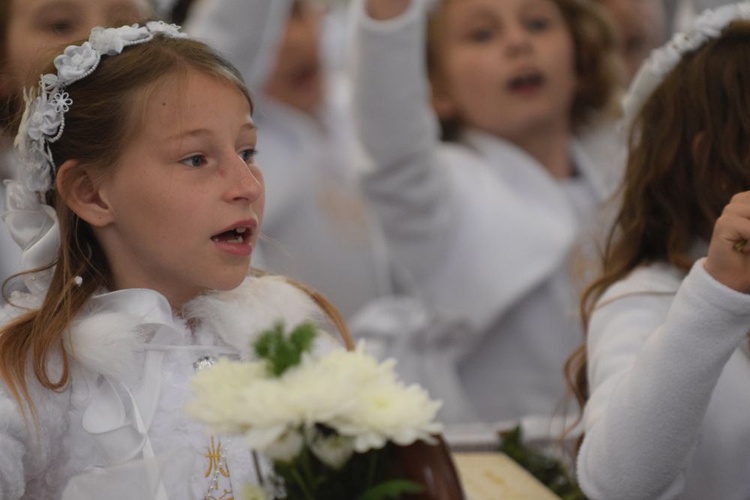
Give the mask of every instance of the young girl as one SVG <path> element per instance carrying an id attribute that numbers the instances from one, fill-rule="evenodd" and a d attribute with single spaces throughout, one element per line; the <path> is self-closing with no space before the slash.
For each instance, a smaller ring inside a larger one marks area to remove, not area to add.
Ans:
<path id="1" fill-rule="evenodd" d="M 93 26 L 119 26 L 132 23 L 151 16 L 151 9 L 148 0 L 5 0 L 0 3 L 0 213 L 4 212 L 5 187 L 2 180 L 13 178 L 15 169 L 12 142 L 13 133 L 8 130 L 12 117 L 22 106 L 21 89 L 30 85 L 39 77 L 35 72 L 42 61 L 68 44 L 85 37 Z M 19 268 L 20 250 L 3 225 L 0 229 L 0 285 Z M 5 302 L 0 294 L 0 303 Z"/>
<path id="2" fill-rule="evenodd" d="M 469 321 L 473 332 L 444 347 L 454 353 L 455 368 L 441 364 L 441 371 L 455 369 L 473 411 L 466 419 L 490 422 L 532 415 L 550 416 L 565 393 L 561 373 L 566 356 L 580 343 L 580 328 L 575 317 L 576 290 L 570 273 L 571 254 L 610 188 L 601 168 L 589 162 L 573 135 L 609 104 L 618 75 L 611 66 L 615 41 L 602 17 L 590 4 L 576 0 L 446 0 L 429 17 L 427 32 L 428 2 L 421 0 L 364 0 L 359 3 L 356 47 L 355 102 L 362 140 L 378 167 L 366 180 L 366 188 L 382 219 L 395 261 L 409 270 L 417 285 L 437 311 Z M 439 142 L 435 112 L 442 123 L 442 136 L 454 142 Z M 427 37 L 427 69 L 423 60 Z M 445 406 L 461 404 L 448 399 Z"/>
<path id="3" fill-rule="evenodd" d="M 236 70 L 204 45 L 184 37 L 174 26 L 153 22 L 143 26 L 93 30 L 88 42 L 67 48 L 55 60 L 55 70 L 44 75 L 27 107 L 17 138 L 24 182 L 12 184 L 7 224 L 14 233 L 33 234 L 46 248 L 28 247 L 42 269 L 26 273 L 27 293 L 15 292 L 3 312 L 5 326 L 0 331 L 0 498 L 58 499 L 69 480 L 82 472 L 115 470 L 138 459 L 163 463 L 166 457 L 188 458 L 187 470 L 153 483 L 142 478 L 125 484 L 126 498 L 227 498 L 245 482 L 257 482 L 257 469 L 243 444 L 210 437 L 183 413 L 191 374 L 220 356 L 245 356 L 253 335 L 282 319 L 289 326 L 317 316 L 319 309 L 309 296 L 280 278 L 247 277 L 250 260 L 260 228 L 264 198 L 262 178 L 254 159 L 256 135 L 250 98 Z M 108 485 L 107 496 L 124 493 Z"/>
<path id="4" fill-rule="evenodd" d="M 748 420 L 750 365 L 747 334 L 750 327 L 750 199 L 750 140 L 750 99 L 746 88 L 750 77 L 750 3 L 745 2 L 705 12 L 690 32 L 676 35 L 665 47 L 654 52 L 634 81 L 626 109 L 626 118 L 635 119 L 621 205 L 605 256 L 603 273 L 593 284 L 583 303 L 588 313 L 587 364 L 578 365 L 578 395 L 588 395 L 584 413 L 584 435 L 577 466 L 581 487 L 593 499 L 649 498 L 726 499 L 750 497 L 747 472 L 750 461 L 750 424 Z"/>

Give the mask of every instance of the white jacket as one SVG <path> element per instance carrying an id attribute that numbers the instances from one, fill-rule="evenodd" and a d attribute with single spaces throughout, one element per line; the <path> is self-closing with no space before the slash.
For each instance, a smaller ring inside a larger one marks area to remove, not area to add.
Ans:
<path id="1" fill-rule="evenodd" d="M 583 340 L 577 318 L 577 289 L 571 279 L 572 254 L 578 245 L 590 260 L 592 247 L 582 243 L 592 236 L 601 204 L 614 188 L 614 181 L 589 160 L 576 141 L 571 141 L 570 155 L 580 175 L 570 180 L 557 181 L 526 152 L 501 139 L 476 131 L 469 131 L 461 144 L 439 143 L 437 121 L 431 109 L 424 59 L 426 1 L 415 0 L 403 15 L 383 23 L 367 17 L 362 0 L 357 4 L 354 58 L 355 112 L 364 146 L 378 167 L 365 179 L 365 187 L 382 221 L 394 262 L 408 270 L 430 306 L 448 316 L 468 321 L 472 332 L 454 341 L 454 368 L 438 357 L 444 371 L 454 369 L 475 413 L 463 418 L 493 422 L 532 414 L 551 415 L 565 394 L 562 370 L 565 359 Z M 414 355 L 431 355 L 429 351 Z"/>
<path id="2" fill-rule="evenodd" d="M 578 460 L 579 481 L 586 494 L 595 500 L 639 499 L 750 499 L 750 422 L 748 418 L 750 367 L 747 332 L 750 328 L 750 296 L 732 290 L 713 279 L 705 270 L 701 258 L 687 276 L 661 263 L 637 269 L 605 293 L 593 315 L 588 338 L 588 373 L 591 395 L 584 412 L 585 436 Z"/>
<path id="3" fill-rule="evenodd" d="M 237 495 L 244 483 L 258 483 L 252 458 L 239 437 L 209 436 L 204 426 L 191 420 L 182 409 L 190 396 L 189 381 L 195 371 L 194 362 L 204 357 L 245 357 L 253 337 L 282 318 L 289 327 L 309 319 L 320 319 L 319 310 L 307 296 L 278 277 L 250 278 L 234 291 L 208 294 L 186 304 L 184 319 L 173 316 L 165 297 L 149 289 L 127 289 L 95 296 L 72 326 L 64 347 L 72 360 L 69 384 L 58 393 L 42 388 L 30 372 L 27 380 L 38 418 L 38 430 L 25 424 L 19 408 L 4 388 L 0 387 L 0 499 L 11 500 L 21 498 L 37 500 L 58 499 L 71 479 L 87 471 L 92 478 L 110 473 L 106 498 L 203 498 L 207 493 L 218 463 L 217 447 L 221 445 L 229 472 L 229 479 L 219 474 L 221 490 L 233 488 Z M 150 464 L 149 459 L 172 468 L 163 474 L 161 486 L 151 489 L 145 476 L 126 475 L 128 465 Z M 62 370 L 60 352 L 52 352 L 48 365 L 53 381 Z M 8 304 L 3 311 L 6 320 L 22 311 Z M 318 349 L 332 344 L 323 336 Z M 26 304 L 29 298 L 15 297 Z"/>

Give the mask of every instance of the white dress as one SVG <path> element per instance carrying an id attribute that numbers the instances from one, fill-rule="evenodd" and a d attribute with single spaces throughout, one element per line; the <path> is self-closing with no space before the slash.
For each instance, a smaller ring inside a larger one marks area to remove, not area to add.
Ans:
<path id="1" fill-rule="evenodd" d="M 750 296 L 735 291 L 714 280 L 705 270 L 701 258 L 687 275 L 662 263 L 641 267 L 606 291 L 592 317 L 587 346 L 590 395 L 584 414 L 584 439 L 578 459 L 577 470 L 581 487 L 592 500 L 644 499 L 737 500 L 750 498 L 750 422 L 748 418 L 750 367 L 747 332 L 750 328 Z"/>
<path id="2" fill-rule="evenodd" d="M 593 271 L 594 243 L 602 204 L 615 187 L 610 172 L 592 164 L 579 144 L 571 139 L 570 154 L 578 175 L 566 180 L 554 180 L 538 162 L 511 143 L 477 131 L 468 131 L 459 145 L 438 142 L 437 123 L 429 105 L 429 90 L 424 65 L 424 36 L 427 2 L 416 0 L 402 16 L 382 23 L 367 17 L 362 2 L 356 3 L 355 76 L 355 110 L 363 144 L 378 168 L 366 178 L 365 187 L 382 221 L 393 260 L 411 273 L 415 284 L 433 309 L 469 324 L 469 331 L 432 360 L 443 370 L 455 370 L 466 401 L 453 401 L 449 394 L 447 405 L 468 405 L 464 420 L 492 422 L 534 415 L 551 416 L 565 397 L 563 363 L 583 339 L 577 317 L 578 282 L 586 281 Z M 451 350 L 453 365 L 447 364 L 444 353 Z M 414 354 L 430 357 L 432 350 Z"/>
<path id="3" fill-rule="evenodd" d="M 0 386 L 0 499 L 59 500 L 67 485 L 66 499 L 85 500 L 84 494 L 105 477 L 108 499 L 133 498 L 162 500 L 166 498 L 203 498 L 210 493 L 218 498 L 233 490 L 238 496 L 243 484 L 259 482 L 250 451 L 243 446 L 241 437 L 210 435 L 204 426 L 190 419 L 183 409 L 190 396 L 189 380 L 196 370 L 195 361 L 225 356 L 241 358 L 247 354 L 253 337 L 282 318 L 289 328 L 303 321 L 320 319 L 320 311 L 304 293 L 277 277 L 249 278 L 236 290 L 202 296 L 186 305 L 187 321 L 173 315 L 165 297 L 149 289 L 128 289 L 94 296 L 71 328 L 71 339 L 64 344 L 71 359 L 69 384 L 59 392 L 43 389 L 31 374 L 28 385 L 39 417 L 38 431 L 25 425 L 18 406 L 5 389 Z M 53 351 L 48 364 L 53 379 L 60 374 L 61 354 Z M 22 311 L 7 304 L 3 312 L 6 321 Z M 317 349 L 330 349 L 334 344 L 329 337 L 320 337 Z M 34 299 L 18 295 L 14 298 L 24 305 L 33 305 Z"/>

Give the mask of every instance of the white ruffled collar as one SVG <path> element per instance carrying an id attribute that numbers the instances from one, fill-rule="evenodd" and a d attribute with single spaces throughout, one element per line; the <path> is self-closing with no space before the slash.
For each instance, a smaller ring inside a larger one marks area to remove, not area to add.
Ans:
<path id="1" fill-rule="evenodd" d="M 205 346 L 206 350 L 218 355 L 233 353 L 246 357 L 253 337 L 281 319 L 290 328 L 304 321 L 321 319 L 319 308 L 306 294 L 280 277 L 267 276 L 260 278 L 248 277 L 238 288 L 229 292 L 214 292 L 197 298 L 184 306 L 185 319 L 174 315 L 166 298 L 157 292 L 146 289 L 129 289 L 102 293 L 92 297 L 84 313 L 72 324 L 65 348 L 78 364 L 100 375 L 84 410 L 82 424 L 84 429 L 97 443 L 106 456 L 109 465 L 119 464 L 141 456 L 148 459 L 154 455 L 148 434 L 160 397 L 163 377 L 162 368 L 163 357 L 168 350 L 189 347 L 192 339 L 179 337 L 193 334 L 186 321 L 198 323 L 196 329 L 218 337 L 219 343 Z"/>

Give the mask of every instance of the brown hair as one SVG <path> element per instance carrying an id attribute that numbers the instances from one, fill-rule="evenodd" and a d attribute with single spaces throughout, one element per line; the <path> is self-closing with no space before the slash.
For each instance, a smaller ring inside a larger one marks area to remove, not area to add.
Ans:
<path id="1" fill-rule="evenodd" d="M 0 2 L 0 71 L 6 71 L 7 63 L 7 53 L 8 33 L 10 24 L 11 12 L 11 0 L 4 0 Z M 11 121 L 11 118 L 17 111 L 18 104 L 17 97 L 10 95 L 0 96 L 0 134 L 6 133 L 5 129 Z"/>
<path id="2" fill-rule="evenodd" d="M 609 287 L 639 266 L 662 261 L 686 272 L 695 261 L 689 252 L 697 240 L 709 241 L 715 221 L 733 194 L 750 189 L 750 96 L 747 91 L 750 81 L 750 21 L 736 21 L 724 29 L 719 38 L 710 40 L 695 52 L 686 54 L 645 102 L 634 123 L 630 138 L 629 154 L 624 181 L 620 194 L 621 204 L 605 248 L 602 273 L 588 288 L 582 297 L 581 310 L 586 327 L 598 300 Z M 566 371 L 568 382 L 581 406 L 588 397 L 585 345 L 568 360 Z"/>
<path id="3" fill-rule="evenodd" d="M 252 108 L 252 102 L 239 74 L 233 66 L 201 42 L 156 35 L 152 41 L 126 48 L 120 55 L 102 58 L 98 68 L 89 76 L 66 87 L 74 104 L 65 115 L 65 129 L 60 139 L 50 147 L 57 166 L 71 159 L 78 160 L 79 168 L 85 166 L 105 177 L 117 164 L 119 154 L 139 123 L 139 96 L 169 78 L 178 78 L 190 71 L 198 71 L 231 83 L 246 97 Z M 54 191 L 47 193 L 47 203 L 55 208 L 59 219 L 61 243 L 51 284 L 40 309 L 27 312 L 0 330 L 0 380 L 5 382 L 11 393 L 22 406 L 24 399 L 33 416 L 35 411 L 30 400 L 25 370 L 29 360 L 35 376 L 44 388 L 58 390 L 66 386 L 69 376 L 68 358 L 62 346 L 69 323 L 84 307 L 89 297 L 101 287 L 111 288 L 112 279 L 106 257 L 89 226 L 76 215 Z M 52 351 L 60 351 L 63 367 L 60 377 L 53 381 L 47 370 L 48 358 Z M 79 287 L 74 284 L 76 275 L 84 279 Z"/>
<path id="4" fill-rule="evenodd" d="M 618 44 L 614 29 L 600 6 L 585 0 L 552 0 L 562 13 L 573 41 L 575 57 L 575 72 L 578 78 L 578 83 L 571 110 L 571 120 L 574 131 L 580 131 L 599 117 L 618 113 L 616 99 L 619 94 L 619 84 L 621 80 L 622 68 L 617 52 Z M 444 28 L 444 9 L 438 9 L 430 16 L 427 33 L 427 65 L 430 76 L 435 75 L 439 64 L 438 44 Z M 442 140 L 456 141 L 463 127 L 462 123 L 456 118 L 441 120 Z"/>

